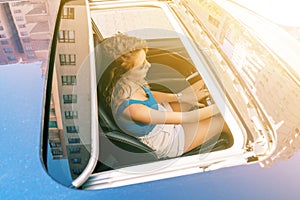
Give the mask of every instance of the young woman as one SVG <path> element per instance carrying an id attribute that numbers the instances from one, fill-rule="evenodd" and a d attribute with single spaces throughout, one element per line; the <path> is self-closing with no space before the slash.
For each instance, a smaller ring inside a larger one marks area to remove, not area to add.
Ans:
<path id="1" fill-rule="evenodd" d="M 107 85 L 104 90 L 105 98 L 105 102 L 111 109 L 114 118 L 120 129 L 136 136 L 143 142 L 155 150 L 158 157 L 161 158 L 179 156 L 193 149 L 214 136 L 222 132 L 225 124 L 216 105 L 212 105 L 205 107 L 197 102 L 210 95 L 207 90 L 203 89 L 204 83 L 200 81 L 193 85 L 176 94 L 151 91 L 145 78 L 151 65 L 147 60 L 146 55 L 148 51 L 146 41 L 135 37 L 131 37 L 121 33 L 119 33 L 102 41 L 103 57 L 113 60 L 109 64 L 110 73 Z M 196 104 L 199 108 L 191 110 Z"/>

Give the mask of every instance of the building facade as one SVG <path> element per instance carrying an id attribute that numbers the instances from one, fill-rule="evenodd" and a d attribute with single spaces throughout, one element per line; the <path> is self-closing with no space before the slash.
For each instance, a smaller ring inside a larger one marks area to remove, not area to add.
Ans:
<path id="1" fill-rule="evenodd" d="M 5 3 L 0 4 L 1 17 L 2 21 L 0 23 L 0 64 L 25 63 L 40 61 L 44 62 L 48 57 L 48 53 L 51 37 L 52 39 L 52 31 L 54 24 L 49 22 L 49 18 L 55 17 L 49 12 L 49 2 L 45 0 L 43 1 L 28 1 Z"/>
<path id="2" fill-rule="evenodd" d="M 73 179 L 79 176 L 85 168 L 90 158 L 90 142 L 91 127 L 90 123 L 91 119 L 90 90 L 90 66 L 87 61 L 89 56 L 89 38 L 88 29 L 85 31 L 81 30 L 87 25 L 87 17 L 85 5 L 75 4 L 70 3 L 65 5 L 62 11 L 60 25 L 58 32 L 57 45 L 54 70 L 52 93 L 52 103 L 51 108 L 55 108 L 56 118 L 50 118 L 49 128 L 51 123 L 55 125 L 57 124 L 58 130 L 62 133 L 60 137 L 62 143 L 64 143 L 66 148 L 66 157 L 69 163 L 71 175 Z M 50 144 L 55 135 L 50 129 L 50 133 L 49 138 Z M 63 150 L 61 157 L 65 157 Z M 52 153 L 53 155 L 53 146 Z"/>

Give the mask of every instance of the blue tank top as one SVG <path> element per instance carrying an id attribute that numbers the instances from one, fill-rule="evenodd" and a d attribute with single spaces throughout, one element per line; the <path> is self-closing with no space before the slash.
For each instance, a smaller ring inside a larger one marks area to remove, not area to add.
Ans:
<path id="1" fill-rule="evenodd" d="M 132 104 L 142 104 L 156 110 L 158 110 L 158 105 L 152 94 L 151 90 L 148 88 L 144 86 L 142 86 L 143 90 L 145 91 L 148 96 L 148 100 L 134 100 L 132 99 L 126 100 L 122 102 L 117 110 L 117 116 L 115 116 L 116 120 L 116 121 L 119 126 L 123 131 L 138 137 L 144 136 L 151 132 L 155 126 L 154 124 L 146 124 L 133 121 L 122 119 L 121 116 L 122 113 L 126 107 Z"/>

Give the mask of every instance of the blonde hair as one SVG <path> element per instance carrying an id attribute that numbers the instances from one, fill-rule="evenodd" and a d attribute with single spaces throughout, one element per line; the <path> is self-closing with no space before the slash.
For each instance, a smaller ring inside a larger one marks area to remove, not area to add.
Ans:
<path id="1" fill-rule="evenodd" d="M 105 101 L 106 106 L 110 106 L 112 110 L 113 109 L 118 107 L 123 100 L 128 99 L 131 95 L 137 88 L 137 84 L 133 84 L 124 77 L 124 74 L 134 67 L 134 59 L 138 51 L 143 50 L 147 52 L 148 50 L 146 41 L 138 38 L 129 36 L 121 33 L 118 33 L 113 36 L 105 39 L 102 43 L 103 52 L 103 56 L 108 60 L 112 60 L 107 69 L 108 71 L 109 69 L 107 80 L 102 90 L 103 97 Z M 139 84 L 146 84 L 146 80 L 142 80 Z"/>

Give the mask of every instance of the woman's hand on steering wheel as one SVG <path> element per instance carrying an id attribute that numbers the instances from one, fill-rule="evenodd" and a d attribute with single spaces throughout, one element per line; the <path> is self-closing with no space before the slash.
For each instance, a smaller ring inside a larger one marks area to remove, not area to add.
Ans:
<path id="1" fill-rule="evenodd" d="M 205 88 L 205 85 L 203 80 L 200 80 L 188 87 L 181 91 L 182 95 L 182 102 L 184 102 L 197 106 L 201 108 L 207 106 L 204 104 L 199 102 L 207 98 L 210 94 L 208 90 L 208 89 Z"/>

